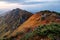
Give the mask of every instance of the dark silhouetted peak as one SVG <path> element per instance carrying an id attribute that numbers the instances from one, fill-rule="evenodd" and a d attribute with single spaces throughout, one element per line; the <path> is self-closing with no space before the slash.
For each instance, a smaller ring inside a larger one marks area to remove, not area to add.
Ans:
<path id="1" fill-rule="evenodd" d="M 43 11 L 39 11 L 42 12 L 47 12 L 51 13 L 51 11 L 47 10 Z"/>
<path id="2" fill-rule="evenodd" d="M 60 13 L 56 12 L 56 11 L 44 10 L 45 11 L 36 12 L 39 13 L 43 13 L 41 14 L 46 13 L 52 13 L 60 15 Z"/>
<path id="3" fill-rule="evenodd" d="M 36 13 L 43 13 L 48 12 L 46 13 L 51 13 L 53 11 L 45 10 L 44 11 L 40 11 Z"/>
<path id="4" fill-rule="evenodd" d="M 15 8 L 17 9 L 13 9 L 12 11 L 19 11 L 23 9 Z"/>
<path id="5" fill-rule="evenodd" d="M 14 10 L 23 10 L 18 8 L 17 8 Z"/>

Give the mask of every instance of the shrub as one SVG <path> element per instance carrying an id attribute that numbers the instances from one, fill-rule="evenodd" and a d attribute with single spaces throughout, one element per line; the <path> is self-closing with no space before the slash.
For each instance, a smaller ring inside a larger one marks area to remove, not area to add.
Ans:
<path id="1" fill-rule="evenodd" d="M 28 33 L 20 40 L 24 39 L 22 40 L 28 40 L 28 39 L 33 37 L 35 35 L 41 36 L 45 36 L 51 39 L 51 40 L 55 40 L 55 36 L 58 36 L 59 38 L 60 34 L 60 25 L 55 23 L 51 23 L 53 24 L 46 25 L 38 26 L 38 28 L 37 28 L 33 31 L 29 33 Z"/>

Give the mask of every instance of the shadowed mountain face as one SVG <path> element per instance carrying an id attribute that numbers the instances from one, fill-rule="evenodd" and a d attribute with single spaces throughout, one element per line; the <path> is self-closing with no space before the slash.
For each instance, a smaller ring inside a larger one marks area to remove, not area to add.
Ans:
<path id="1" fill-rule="evenodd" d="M 45 24 L 48 24 L 53 22 L 53 23 L 60 23 L 60 14 L 56 12 L 53 11 L 48 11 L 49 10 L 41 11 L 41 12 L 38 12 L 30 17 L 28 20 L 24 22 L 24 23 L 21 25 L 16 30 L 15 29 L 13 33 L 11 33 L 10 35 L 7 35 L 7 37 L 12 37 L 12 36 L 15 37 L 16 40 L 18 38 L 18 40 L 22 37 L 27 33 L 34 30 L 34 29 L 37 28 L 39 25 L 45 25 Z M 19 33 L 22 33 L 22 34 L 19 34 Z M 19 35 L 18 34 L 19 34 Z M 16 35 L 17 35 L 17 36 Z M 16 37 L 15 36 L 16 36 Z"/>
<path id="2" fill-rule="evenodd" d="M 15 9 L 11 11 L 6 15 L 5 16 L 5 21 L 10 27 L 14 29 L 20 25 L 29 18 L 29 17 L 33 14 L 24 10 L 22 10 L 18 8 L 16 9 Z M 12 26 L 12 24 L 13 24 L 13 25 Z"/>
<path id="3" fill-rule="evenodd" d="M 16 9 L 14 9 L 8 12 L 6 12 L 6 14 L 4 16 L 0 17 L 0 38 L 2 35 L 2 38 L 5 34 L 6 36 L 6 33 L 10 33 L 9 34 L 13 32 L 15 29 L 19 27 L 19 25 L 20 25 L 29 18 L 29 17 L 33 14 L 24 10 L 22 10 L 18 8 Z"/>

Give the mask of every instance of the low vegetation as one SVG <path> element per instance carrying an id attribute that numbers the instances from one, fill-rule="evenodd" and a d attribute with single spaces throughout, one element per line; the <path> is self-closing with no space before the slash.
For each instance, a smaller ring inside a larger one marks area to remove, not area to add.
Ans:
<path id="1" fill-rule="evenodd" d="M 22 38 L 19 40 L 28 40 L 36 35 L 40 36 L 44 36 L 47 37 L 52 40 L 57 40 L 57 37 L 60 37 L 60 24 L 53 23 L 51 24 L 44 25 L 42 26 L 38 26 L 38 28 L 37 28 L 33 31 L 29 33 L 28 33 Z"/>

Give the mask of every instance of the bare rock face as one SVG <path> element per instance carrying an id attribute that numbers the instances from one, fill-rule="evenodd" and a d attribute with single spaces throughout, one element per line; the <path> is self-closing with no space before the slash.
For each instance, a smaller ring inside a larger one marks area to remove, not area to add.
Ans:
<path id="1" fill-rule="evenodd" d="M 26 11 L 18 8 L 12 10 L 8 12 L 6 12 L 6 14 L 2 17 L 0 17 L 0 36 L 3 36 L 7 34 L 8 32 L 8 34 L 12 33 L 15 29 L 19 27 L 19 25 L 20 25 L 24 22 L 31 16 L 32 16 L 32 13 Z"/>

